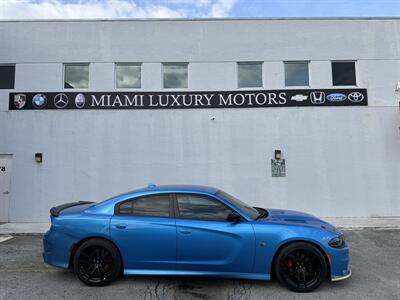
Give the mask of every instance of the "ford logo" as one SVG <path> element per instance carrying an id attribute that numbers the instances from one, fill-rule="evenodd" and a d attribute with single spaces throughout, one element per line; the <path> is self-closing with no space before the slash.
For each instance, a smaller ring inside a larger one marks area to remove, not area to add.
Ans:
<path id="1" fill-rule="evenodd" d="M 339 93 L 333 93 L 328 95 L 326 96 L 328 97 L 326 97 L 328 101 L 335 102 L 341 102 L 347 99 L 347 96 L 345 94 Z"/>

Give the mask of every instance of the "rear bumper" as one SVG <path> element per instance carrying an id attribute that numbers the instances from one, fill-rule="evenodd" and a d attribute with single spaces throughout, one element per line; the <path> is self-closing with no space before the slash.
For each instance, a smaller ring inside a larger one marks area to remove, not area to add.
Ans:
<path id="1" fill-rule="evenodd" d="M 42 254 L 44 262 L 49 265 L 61 268 L 68 268 L 70 255 L 70 248 L 69 243 L 64 240 L 60 239 L 59 234 L 53 230 L 49 230 L 43 237 L 43 254 Z"/>

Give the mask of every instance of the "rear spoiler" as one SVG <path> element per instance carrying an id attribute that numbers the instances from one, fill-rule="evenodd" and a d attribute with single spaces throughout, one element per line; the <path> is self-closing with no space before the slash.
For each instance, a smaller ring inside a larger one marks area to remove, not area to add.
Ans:
<path id="1" fill-rule="evenodd" d="M 55 217 L 58 217 L 61 211 L 67 208 L 69 208 L 75 206 L 87 204 L 94 203 L 96 202 L 81 201 L 77 201 L 79 202 L 75 202 L 67 203 L 57 206 L 51 208 L 50 210 L 50 214 Z"/>

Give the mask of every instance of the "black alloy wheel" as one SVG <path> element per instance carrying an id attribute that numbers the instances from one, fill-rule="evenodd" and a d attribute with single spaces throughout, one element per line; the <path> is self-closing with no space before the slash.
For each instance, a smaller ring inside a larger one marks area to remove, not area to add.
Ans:
<path id="1" fill-rule="evenodd" d="M 102 239 L 92 239 L 83 243 L 78 249 L 74 257 L 74 272 L 81 281 L 90 286 L 103 286 L 108 284 L 115 280 L 119 276 L 121 268 L 121 259 L 118 251 L 114 245 L 110 242 Z"/>
<path id="2" fill-rule="evenodd" d="M 290 289 L 297 292 L 310 292 L 317 288 L 327 277 L 327 266 L 325 258 L 319 249 L 308 243 L 299 242 L 290 244 L 281 250 L 275 262 L 275 266 L 276 274 L 280 282 Z"/>

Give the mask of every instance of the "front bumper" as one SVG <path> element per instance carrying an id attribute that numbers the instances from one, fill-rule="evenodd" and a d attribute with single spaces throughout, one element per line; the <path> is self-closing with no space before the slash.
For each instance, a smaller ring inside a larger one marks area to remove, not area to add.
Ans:
<path id="1" fill-rule="evenodd" d="M 349 249 L 347 244 L 342 248 L 333 248 L 328 246 L 328 253 L 330 260 L 330 275 L 331 281 L 337 281 L 344 280 L 350 277 L 352 273 L 349 267 Z"/>
<path id="2" fill-rule="evenodd" d="M 348 274 L 344 276 L 340 277 L 331 278 L 332 283 L 333 282 L 345 280 L 351 277 L 352 273 L 350 269 L 348 270 Z"/>

